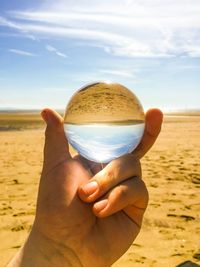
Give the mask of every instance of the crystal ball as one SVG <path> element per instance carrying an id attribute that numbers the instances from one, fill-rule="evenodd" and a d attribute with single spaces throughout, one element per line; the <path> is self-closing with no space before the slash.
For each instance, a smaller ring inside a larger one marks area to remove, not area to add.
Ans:
<path id="1" fill-rule="evenodd" d="M 70 100 L 66 108 L 64 118 L 64 129 L 68 141 L 74 149 L 86 159 L 99 163 L 107 163 L 114 159 L 131 152 L 137 147 L 140 142 L 144 132 L 145 124 L 145 119 L 143 107 L 134 93 L 121 84 L 108 82 L 96 82 L 83 87 L 74 94 Z"/>

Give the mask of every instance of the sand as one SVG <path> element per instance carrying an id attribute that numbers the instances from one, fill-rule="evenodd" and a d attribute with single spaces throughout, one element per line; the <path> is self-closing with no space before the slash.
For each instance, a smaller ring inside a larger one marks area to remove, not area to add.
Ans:
<path id="1" fill-rule="evenodd" d="M 200 116 L 172 116 L 165 118 L 162 131 L 159 138 L 153 148 L 142 160 L 143 172 L 143 178 L 147 185 L 150 195 L 150 202 L 145 216 L 142 230 L 134 243 L 124 256 L 115 263 L 112 267 L 139 267 L 143 266 L 148 267 L 173 267 L 186 260 L 191 260 L 200 264 L 200 162 L 199 158 L 200 152 Z M 36 197 L 42 162 L 42 154 L 44 139 L 44 132 L 43 125 L 36 117 L 34 127 L 20 126 L 16 129 L 13 125 L 9 125 L 4 122 L 3 131 L 0 131 L 0 241 L 0 267 L 4 267 L 8 261 L 16 252 L 23 243 L 29 231 L 34 218 Z M 0 125 L 2 125 L 2 117 L 0 117 Z"/>

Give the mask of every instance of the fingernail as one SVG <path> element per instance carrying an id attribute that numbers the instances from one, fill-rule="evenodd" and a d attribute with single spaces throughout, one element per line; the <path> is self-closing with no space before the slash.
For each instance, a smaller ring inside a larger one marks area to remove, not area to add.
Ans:
<path id="1" fill-rule="evenodd" d="M 97 211 L 95 212 L 99 212 L 98 213 L 106 207 L 108 203 L 108 201 L 109 200 L 106 199 L 102 200 L 94 204 L 94 209 Z"/>
<path id="2" fill-rule="evenodd" d="M 85 194 L 86 195 L 88 196 L 94 193 L 98 188 L 98 183 L 95 181 L 91 181 L 93 182 L 90 182 L 87 184 L 81 187 L 82 190 Z"/>

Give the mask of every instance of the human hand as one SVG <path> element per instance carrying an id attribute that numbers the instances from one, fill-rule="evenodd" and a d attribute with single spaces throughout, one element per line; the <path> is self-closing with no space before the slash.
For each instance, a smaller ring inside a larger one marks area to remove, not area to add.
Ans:
<path id="1" fill-rule="evenodd" d="M 11 266 L 27 266 L 31 267 L 62 266 L 106 267 L 114 263 L 129 247 L 139 232 L 142 222 L 142 218 L 148 202 L 148 195 L 146 187 L 141 178 L 141 174 L 140 163 L 138 158 L 144 155 L 155 141 L 160 130 L 162 118 L 162 114 L 157 110 L 149 111 L 146 116 L 146 128 L 144 136 L 139 146 L 134 154 L 126 155 L 109 163 L 104 169 L 97 173 L 98 165 L 91 171 L 92 163 L 83 159 L 79 156 L 74 158 L 70 155 L 68 145 L 63 129 L 63 123 L 62 119 L 58 114 L 51 110 L 45 109 L 42 114 L 47 124 L 45 145 L 44 152 L 44 162 L 39 189 L 35 222 L 29 237 L 18 259 L 19 265 L 8 265 Z M 93 185 L 88 188 L 85 186 L 93 180 Z M 89 194 L 95 188 L 95 184 L 95 180 L 97 187 L 95 193 Z"/>

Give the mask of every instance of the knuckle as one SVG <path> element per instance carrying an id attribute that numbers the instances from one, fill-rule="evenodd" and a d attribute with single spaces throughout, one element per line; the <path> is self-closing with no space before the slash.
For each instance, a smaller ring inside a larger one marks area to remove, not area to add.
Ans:
<path id="1" fill-rule="evenodd" d="M 98 183 L 99 189 L 99 194 L 101 195 L 105 193 L 110 189 L 116 184 L 117 175 L 116 174 L 116 170 L 117 169 L 113 168 L 113 164 L 112 166 L 103 170 L 99 176 L 98 173 L 95 179 Z"/>
<path id="2" fill-rule="evenodd" d="M 115 180 L 115 174 L 113 170 L 114 169 L 108 169 L 105 174 L 105 178 L 106 182 L 110 182 L 114 180 Z"/>
<path id="3" fill-rule="evenodd" d="M 108 179 L 111 181 L 113 181 L 117 179 L 117 178 L 120 174 L 123 168 L 122 169 L 123 165 L 123 163 L 120 159 L 116 159 L 112 161 L 109 167 L 106 172 L 107 174 Z"/>
<path id="4" fill-rule="evenodd" d="M 121 186 L 123 185 L 119 186 L 118 192 L 118 196 L 119 200 L 127 199 L 128 195 L 128 191 L 126 186 Z"/>
<path id="5" fill-rule="evenodd" d="M 100 182 L 100 187 L 103 189 L 107 189 L 112 187 L 117 183 L 118 173 L 118 167 L 113 165 L 111 167 L 106 169 L 101 178 L 99 182 Z"/>

